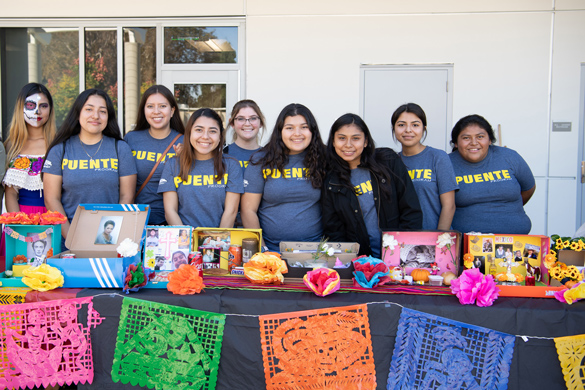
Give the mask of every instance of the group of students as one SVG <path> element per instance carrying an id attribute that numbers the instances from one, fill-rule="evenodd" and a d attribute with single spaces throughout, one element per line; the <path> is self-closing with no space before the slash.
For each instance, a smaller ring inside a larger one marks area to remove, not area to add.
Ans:
<path id="1" fill-rule="evenodd" d="M 143 203 L 151 206 L 149 225 L 189 225 L 195 227 L 233 227 L 239 214 L 244 228 L 262 228 L 264 250 L 279 251 L 280 241 L 318 241 L 325 237 L 334 242 L 358 242 L 361 253 L 380 257 L 382 231 L 409 230 L 455 230 L 522 234 L 530 231 L 530 221 L 523 208 L 535 190 L 534 178 L 526 162 L 513 150 L 496 146 L 494 131 L 488 122 L 479 115 L 466 116 L 457 122 L 451 134 L 453 150 L 451 155 L 423 144 L 427 131 L 426 117 L 422 107 L 412 103 L 400 106 L 391 117 L 392 135 L 403 147 L 399 154 L 388 148 L 377 148 L 367 125 L 357 114 L 344 114 L 333 123 L 325 146 L 315 116 L 302 104 L 288 104 L 279 114 L 267 144 L 261 148 L 259 141 L 267 127 L 263 113 L 253 100 L 242 100 L 233 107 L 227 126 L 233 128 L 233 142 L 225 147 L 226 130 L 219 114 L 210 108 L 195 110 L 184 127 L 174 95 L 163 85 L 149 87 L 142 97 L 135 129 L 122 138 L 111 99 L 102 90 L 88 89 L 78 96 L 60 128 L 56 131 L 53 102 L 49 91 L 42 84 L 32 83 L 24 86 L 18 96 L 6 143 L 7 170 L 4 180 L 7 211 L 60 211 L 71 221 L 79 203 Z M 69 226 L 67 222 L 62 229 L 63 238 L 68 235 Z"/>

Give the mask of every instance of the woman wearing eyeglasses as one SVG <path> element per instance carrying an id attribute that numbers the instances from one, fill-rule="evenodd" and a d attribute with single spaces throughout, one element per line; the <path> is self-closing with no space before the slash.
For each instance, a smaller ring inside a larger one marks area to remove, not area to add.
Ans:
<path id="1" fill-rule="evenodd" d="M 245 170 L 251 155 L 255 152 L 260 149 L 259 140 L 262 136 L 265 126 L 265 119 L 257 103 L 252 100 L 241 100 L 234 105 L 227 127 L 232 127 L 234 131 L 233 136 L 233 143 L 225 147 L 223 152 L 238 160 L 243 170 Z M 258 135 L 261 128 L 262 132 Z"/>

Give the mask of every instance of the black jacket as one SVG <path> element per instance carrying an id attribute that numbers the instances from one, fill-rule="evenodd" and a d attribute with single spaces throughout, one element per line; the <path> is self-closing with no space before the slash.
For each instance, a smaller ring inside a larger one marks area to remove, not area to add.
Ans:
<path id="1" fill-rule="evenodd" d="M 399 155 L 389 148 L 377 148 L 375 156 L 376 161 L 390 170 L 391 186 L 391 199 L 382 198 L 377 177 L 371 173 L 371 181 L 375 205 L 377 210 L 379 227 L 383 231 L 416 230 L 422 229 L 422 213 L 418 198 L 407 170 Z M 371 255 L 370 241 L 358 198 L 354 192 L 342 185 L 336 172 L 330 171 L 325 178 L 322 190 L 322 207 L 324 236 L 329 238 L 329 242 L 356 242 L 360 244 L 359 254 Z"/>

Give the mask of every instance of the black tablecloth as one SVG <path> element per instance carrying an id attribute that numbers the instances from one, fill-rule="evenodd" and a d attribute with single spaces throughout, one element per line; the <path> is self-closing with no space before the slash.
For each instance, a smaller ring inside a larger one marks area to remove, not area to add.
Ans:
<path id="1" fill-rule="evenodd" d="M 177 296 L 165 290 L 144 290 L 128 295 L 133 298 L 158 302 L 217 313 L 259 315 L 280 313 L 374 302 L 389 303 L 367 305 L 372 339 L 378 389 L 385 389 L 396 335 L 401 307 L 391 303 L 470 324 L 481 326 L 514 335 L 532 337 L 526 342 L 517 337 L 509 378 L 509 389 L 566 389 L 553 339 L 531 338 L 540 337 L 551 338 L 585 333 L 585 301 L 576 302 L 572 305 L 563 304 L 553 299 L 499 297 L 492 306 L 483 308 L 472 305 L 461 305 L 455 296 L 346 293 L 339 293 L 323 298 L 307 292 L 283 292 L 216 289 L 207 289 L 203 293 L 191 296 Z M 248 389 L 265 389 L 265 383 L 260 342 L 259 321 L 257 317 L 227 316 L 224 333 L 217 385 L 217 390 Z M 97 289 L 84 289 L 77 296 L 94 296 L 94 308 L 107 319 L 91 332 L 93 349 L 95 377 L 92 385 L 79 385 L 78 389 L 129 389 L 133 386 L 111 382 L 111 372 L 122 299 L 119 290 Z"/>

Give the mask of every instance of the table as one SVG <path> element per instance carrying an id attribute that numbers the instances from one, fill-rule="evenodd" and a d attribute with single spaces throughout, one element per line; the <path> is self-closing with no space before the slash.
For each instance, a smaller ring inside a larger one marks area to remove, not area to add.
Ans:
<path id="1" fill-rule="evenodd" d="M 260 315 L 369 303 L 368 310 L 372 339 L 378 389 L 385 389 L 396 335 L 401 306 L 515 335 L 549 338 L 581 334 L 585 333 L 585 300 L 570 305 L 563 304 L 553 299 L 500 297 L 492 307 L 481 308 L 474 305 L 461 305 L 456 297 L 448 296 L 360 293 L 356 292 L 336 293 L 327 297 L 319 297 L 310 292 L 258 291 L 208 288 L 200 294 L 189 296 L 176 296 L 165 290 L 140 290 L 129 297 L 218 313 Z M 217 385 L 217 390 L 256 389 L 265 388 L 258 318 L 227 315 Z M 509 379 L 509 389 L 566 389 L 553 340 L 532 338 L 525 342 L 517 337 Z M 114 389 L 130 389 L 135 387 L 112 382 L 110 375 L 122 299 L 120 290 L 100 289 L 83 289 L 76 296 L 94 296 L 94 307 L 105 319 L 102 324 L 92 331 L 95 377 L 92 385 L 78 385 L 79 389 L 97 390 Z"/>

